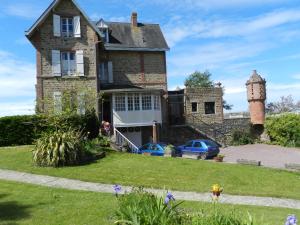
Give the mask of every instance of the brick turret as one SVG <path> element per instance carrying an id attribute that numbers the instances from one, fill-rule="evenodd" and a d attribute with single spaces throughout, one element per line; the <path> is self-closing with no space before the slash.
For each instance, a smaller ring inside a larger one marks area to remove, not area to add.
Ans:
<path id="1" fill-rule="evenodd" d="M 265 110 L 266 90 L 266 81 L 259 75 L 258 75 L 256 70 L 254 70 L 252 75 L 246 84 L 247 90 L 247 96 L 249 104 L 250 115 L 251 119 L 251 123 L 254 125 L 263 125 L 265 121 Z"/>

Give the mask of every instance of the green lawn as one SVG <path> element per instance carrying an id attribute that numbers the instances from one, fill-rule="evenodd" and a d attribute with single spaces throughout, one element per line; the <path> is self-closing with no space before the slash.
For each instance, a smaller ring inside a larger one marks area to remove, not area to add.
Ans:
<path id="1" fill-rule="evenodd" d="M 285 197 L 289 198 L 300 199 L 300 173 L 248 166 L 183 159 L 143 156 L 139 155 L 116 153 L 109 153 L 106 158 L 88 165 L 73 167 L 57 168 L 39 168 L 32 165 L 31 156 L 32 146 L 24 146 L 22 147 L 0 148 L 0 168 L 22 171 L 38 174 L 44 174 L 54 176 L 77 179 L 85 181 L 138 186 L 142 186 L 158 188 L 166 188 L 175 190 L 205 192 L 209 191 L 212 184 L 217 183 L 221 184 L 224 188 L 224 192 L 228 194 L 251 195 L 262 196 Z"/>
<path id="2" fill-rule="evenodd" d="M 117 204 L 115 196 L 111 194 L 106 194 L 56 189 L 12 182 L 0 181 L 0 225 L 39 225 L 43 224 L 52 225 L 82 225 L 86 224 L 91 225 L 100 225 L 113 224 L 114 210 Z M 259 225 L 283 225 L 288 214 L 296 214 L 299 218 L 300 214 L 300 210 L 259 207 L 224 205 L 218 205 L 223 210 L 234 210 L 245 213 L 251 213 Z M 181 206 L 191 211 L 196 212 L 200 210 L 209 211 L 213 206 L 209 203 L 186 202 Z"/>

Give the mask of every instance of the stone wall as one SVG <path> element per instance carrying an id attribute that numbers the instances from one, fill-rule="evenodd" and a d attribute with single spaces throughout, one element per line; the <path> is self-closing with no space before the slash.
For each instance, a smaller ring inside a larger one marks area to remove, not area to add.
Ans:
<path id="1" fill-rule="evenodd" d="M 139 52 L 117 51 L 109 51 L 107 60 L 112 61 L 113 65 L 113 76 L 114 84 L 119 85 L 134 85 L 146 88 L 155 88 L 160 89 L 167 90 L 166 68 L 165 61 L 165 52 Z"/>
<path id="2" fill-rule="evenodd" d="M 31 40 L 33 45 L 37 48 L 37 83 L 36 87 L 37 91 L 37 102 L 46 102 L 45 100 L 52 96 L 55 91 L 61 91 L 69 86 L 74 86 L 74 84 L 80 81 L 82 86 L 87 85 L 88 87 L 92 87 L 97 91 L 97 72 L 96 51 L 95 42 L 98 40 L 95 32 L 88 22 L 81 14 L 71 0 L 64 0 L 59 4 L 43 23 L 35 33 Z M 85 77 L 80 78 L 76 77 L 58 78 L 52 76 L 52 50 L 69 51 L 84 50 L 84 67 Z M 72 38 L 56 37 L 53 34 L 53 14 L 70 17 L 81 15 L 81 38 L 70 37 Z M 41 104 L 39 109 L 43 111 L 48 106 Z"/>
<path id="3" fill-rule="evenodd" d="M 216 87 L 210 87 L 206 88 L 185 88 L 185 110 L 186 122 L 187 124 L 204 123 L 214 124 L 215 123 L 223 123 L 223 92 L 222 88 Z M 205 114 L 205 102 L 215 102 L 215 114 Z M 192 103 L 197 102 L 197 112 L 192 112 Z"/>

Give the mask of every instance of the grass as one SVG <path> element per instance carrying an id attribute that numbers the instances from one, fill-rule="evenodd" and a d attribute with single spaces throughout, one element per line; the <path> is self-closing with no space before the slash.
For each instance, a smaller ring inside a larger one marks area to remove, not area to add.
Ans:
<path id="1" fill-rule="evenodd" d="M 114 210 L 117 205 L 116 197 L 111 194 L 107 194 L 57 189 L 13 182 L 0 181 L 0 225 L 38 225 L 42 224 L 53 225 L 82 225 L 86 224 L 93 225 L 100 225 L 113 224 Z M 221 209 L 226 211 L 235 210 L 244 213 L 248 212 L 253 216 L 259 225 L 283 225 L 288 214 L 296 214 L 299 218 L 300 214 L 300 210 L 246 206 L 218 205 Z M 181 206 L 192 212 L 197 212 L 201 210 L 208 211 L 212 209 L 213 205 L 209 203 L 186 202 Z"/>
<path id="2" fill-rule="evenodd" d="M 208 192 L 212 184 L 217 183 L 222 185 L 226 194 L 266 196 L 300 199 L 300 173 L 264 168 L 249 166 L 199 161 L 194 160 L 144 156 L 139 155 L 116 153 L 109 153 L 107 157 L 103 159 L 87 165 L 74 167 L 56 168 L 40 168 L 32 165 L 31 156 L 32 145 L 19 147 L 0 148 L 0 168 L 61 177 L 76 179 L 86 181 L 115 184 L 150 187 L 186 191 Z"/>

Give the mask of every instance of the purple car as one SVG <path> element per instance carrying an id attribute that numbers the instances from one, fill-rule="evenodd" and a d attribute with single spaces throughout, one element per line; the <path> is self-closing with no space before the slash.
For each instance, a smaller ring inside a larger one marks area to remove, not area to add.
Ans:
<path id="1" fill-rule="evenodd" d="M 218 155 L 220 151 L 219 148 L 219 146 L 214 142 L 210 140 L 190 140 L 192 141 L 188 141 L 185 145 L 178 146 L 176 149 L 176 150 L 181 156 L 185 154 L 194 155 L 198 156 L 199 158 L 204 159 L 211 158 Z"/>

